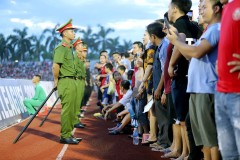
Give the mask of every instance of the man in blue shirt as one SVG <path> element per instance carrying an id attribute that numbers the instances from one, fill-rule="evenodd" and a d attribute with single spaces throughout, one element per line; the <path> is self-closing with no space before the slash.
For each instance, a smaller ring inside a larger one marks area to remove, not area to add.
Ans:
<path id="1" fill-rule="evenodd" d="M 169 120 L 168 115 L 169 109 L 162 105 L 161 102 L 161 97 L 163 89 L 163 69 L 166 58 L 167 52 L 168 42 L 165 38 L 165 33 L 161 30 L 163 30 L 163 24 L 159 23 L 160 22 L 155 22 L 148 25 L 147 28 L 148 34 L 149 32 L 150 40 L 154 46 L 158 46 L 156 51 L 154 55 L 153 68 L 153 81 L 154 95 L 153 93 L 154 99 L 155 109 L 157 121 L 159 128 L 158 141 L 155 146 L 155 149 L 159 149 L 157 150 L 163 149 L 169 147 L 171 143 L 168 136 Z"/>

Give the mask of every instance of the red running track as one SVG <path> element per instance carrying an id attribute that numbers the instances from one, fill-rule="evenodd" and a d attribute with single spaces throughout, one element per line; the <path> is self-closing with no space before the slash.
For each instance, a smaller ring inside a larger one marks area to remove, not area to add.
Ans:
<path id="1" fill-rule="evenodd" d="M 16 144 L 12 144 L 15 138 L 26 124 L 29 119 L 0 132 L 0 160 L 52 160 L 56 159 L 71 160 L 161 160 L 161 153 L 151 151 L 149 147 L 140 145 L 136 146 L 132 144 L 132 140 L 126 134 L 116 135 L 108 135 L 107 128 L 115 126 L 113 122 L 95 118 L 93 115 L 95 112 L 99 112 L 99 110 L 96 106 L 96 94 L 92 94 L 92 99 L 82 122 L 87 124 L 87 127 L 83 129 L 76 129 L 74 136 L 83 138 L 83 141 L 76 145 L 65 145 L 59 143 L 60 127 L 60 115 L 61 109 L 55 107 L 42 127 L 38 127 L 44 117 L 36 117 L 21 137 Z M 64 147 L 67 147 L 63 155 L 57 158 Z"/>

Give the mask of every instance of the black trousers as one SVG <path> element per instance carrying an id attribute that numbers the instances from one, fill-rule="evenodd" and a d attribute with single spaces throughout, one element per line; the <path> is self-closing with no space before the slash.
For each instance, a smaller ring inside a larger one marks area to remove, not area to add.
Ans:
<path id="1" fill-rule="evenodd" d="M 171 141 L 169 139 L 169 124 L 170 126 L 169 118 L 170 108 L 165 105 L 164 107 L 159 100 L 155 100 L 154 102 L 155 106 L 155 112 L 157 120 L 159 130 L 158 135 L 158 144 L 165 148 L 169 147 L 171 145 Z"/>
<path id="2" fill-rule="evenodd" d="M 187 131 L 189 141 L 190 151 L 189 155 L 188 160 L 199 160 L 203 159 L 203 153 L 201 152 L 202 146 L 196 146 L 193 135 L 191 127 L 190 118 L 188 113 L 185 120 L 185 123 Z"/>
<path id="3" fill-rule="evenodd" d="M 85 86 L 84 95 L 82 102 L 82 106 L 86 106 L 87 103 L 91 95 L 92 91 L 92 86 Z"/>

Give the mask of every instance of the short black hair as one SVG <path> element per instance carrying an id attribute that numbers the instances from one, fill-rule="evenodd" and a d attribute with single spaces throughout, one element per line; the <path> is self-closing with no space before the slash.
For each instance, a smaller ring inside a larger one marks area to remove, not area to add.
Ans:
<path id="1" fill-rule="evenodd" d="M 158 19 L 154 21 L 156 21 L 156 22 L 164 24 L 164 19 Z"/>
<path id="2" fill-rule="evenodd" d="M 217 1 L 211 1 L 213 4 L 212 8 L 213 8 L 214 11 L 214 7 L 218 6 L 219 8 L 219 13 L 221 14 L 223 10 L 223 5 L 220 1 L 216 0 Z M 214 3 L 214 2 L 215 2 L 216 3 Z"/>
<path id="3" fill-rule="evenodd" d="M 130 82 L 127 80 L 122 80 L 121 83 L 121 87 L 123 87 L 123 89 L 128 90 L 130 89 Z"/>
<path id="4" fill-rule="evenodd" d="M 186 15 L 190 10 L 192 6 L 192 1 L 190 0 L 171 0 L 171 3 L 177 6 L 178 9 Z"/>
<path id="5" fill-rule="evenodd" d="M 105 50 L 101 50 L 103 51 L 100 51 L 100 55 L 104 52 L 109 53 Z"/>
<path id="6" fill-rule="evenodd" d="M 104 66 L 110 70 L 114 69 L 113 68 L 113 65 L 110 63 L 108 63 Z"/>
<path id="7" fill-rule="evenodd" d="M 40 81 L 41 79 L 41 75 L 37 74 L 35 76 L 39 78 Z"/>
<path id="8" fill-rule="evenodd" d="M 117 54 L 121 56 L 121 53 L 116 51 L 112 53 L 112 57 L 114 54 Z"/>
<path id="9" fill-rule="evenodd" d="M 119 69 L 123 71 L 127 70 L 125 69 L 127 68 L 123 65 L 119 65 L 121 66 L 118 66 L 118 70 Z"/>
<path id="10" fill-rule="evenodd" d="M 135 41 L 133 44 L 133 45 L 136 44 L 137 44 L 140 49 L 141 47 L 143 51 L 143 43 L 139 41 Z"/>
<path id="11" fill-rule="evenodd" d="M 123 52 L 122 55 L 123 56 L 126 58 L 129 58 L 130 56 L 131 55 L 127 52 Z"/>
<path id="12" fill-rule="evenodd" d="M 127 76 L 128 80 L 132 80 L 132 75 L 133 77 L 134 71 L 132 70 L 130 70 L 127 72 Z"/>
<path id="13" fill-rule="evenodd" d="M 164 38 L 166 34 L 162 31 L 163 29 L 163 24 L 162 24 L 158 22 L 154 22 L 152 23 L 147 26 L 147 30 L 149 34 L 149 35 L 153 34 L 157 36 L 157 37 L 162 39 L 163 38 Z"/>
<path id="14" fill-rule="evenodd" d="M 114 77 L 114 76 L 116 73 L 121 74 L 117 71 L 114 71 L 112 75 L 113 75 L 113 79 Z"/>

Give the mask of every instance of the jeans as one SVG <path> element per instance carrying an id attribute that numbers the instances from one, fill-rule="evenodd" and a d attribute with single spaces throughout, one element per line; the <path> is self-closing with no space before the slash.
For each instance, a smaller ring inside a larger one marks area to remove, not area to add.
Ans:
<path id="1" fill-rule="evenodd" d="M 221 152 L 223 159 L 224 160 L 240 160 L 240 94 L 232 93 L 225 93 L 217 92 L 215 98 L 215 117 L 217 129 L 219 145 L 219 148 Z"/>
<path id="2" fill-rule="evenodd" d="M 135 113 L 136 118 L 139 124 L 143 126 L 144 125 L 148 125 L 149 123 L 147 115 L 147 113 L 143 113 L 145 105 L 147 104 L 147 94 L 145 91 L 143 94 L 143 97 L 139 99 L 133 98 L 132 97 L 131 104 Z"/>

